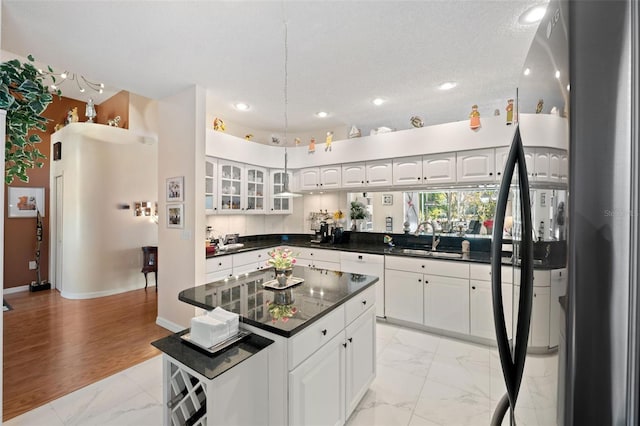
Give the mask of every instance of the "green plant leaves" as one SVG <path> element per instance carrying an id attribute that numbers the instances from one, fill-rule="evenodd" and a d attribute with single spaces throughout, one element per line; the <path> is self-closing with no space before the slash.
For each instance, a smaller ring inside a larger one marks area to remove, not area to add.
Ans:
<path id="1" fill-rule="evenodd" d="M 42 141 L 40 135 L 28 133 L 34 130 L 46 131 L 47 119 L 41 115 L 53 100 L 53 96 L 43 84 L 43 74 L 30 63 L 22 63 L 16 59 L 0 63 L 0 108 L 7 110 L 5 149 L 5 183 L 9 184 L 16 178 L 28 183 L 27 169 L 38 167 L 42 167 L 46 158 L 38 149 L 36 145 Z M 28 55 L 28 61 L 34 62 L 33 55 Z M 61 93 L 60 90 L 55 90 L 59 97 Z M 52 72 L 51 66 L 47 68 Z"/>

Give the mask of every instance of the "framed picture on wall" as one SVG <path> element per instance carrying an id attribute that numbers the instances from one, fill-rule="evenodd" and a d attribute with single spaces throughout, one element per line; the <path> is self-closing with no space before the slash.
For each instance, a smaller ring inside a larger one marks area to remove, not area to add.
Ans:
<path id="1" fill-rule="evenodd" d="M 167 228 L 184 228 L 183 204 L 167 204 Z"/>
<path id="2" fill-rule="evenodd" d="M 7 202 L 8 207 L 7 209 L 9 218 L 31 218 L 37 216 L 36 211 L 39 211 L 41 216 L 45 217 L 45 195 L 43 187 L 8 187 Z"/>
<path id="3" fill-rule="evenodd" d="M 184 176 L 177 177 L 172 177 L 167 179 L 166 187 L 167 199 L 166 197 L 167 202 L 180 202 L 184 201 Z"/>
<path id="4" fill-rule="evenodd" d="M 382 205 L 393 205 L 393 195 L 391 194 L 383 194 L 382 197 Z"/>

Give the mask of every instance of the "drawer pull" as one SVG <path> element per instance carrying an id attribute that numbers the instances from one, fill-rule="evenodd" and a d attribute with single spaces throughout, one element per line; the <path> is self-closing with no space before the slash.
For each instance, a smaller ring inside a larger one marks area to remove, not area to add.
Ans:
<path id="1" fill-rule="evenodd" d="M 218 266 L 222 266 L 222 264 L 223 263 L 219 262 Z"/>
<path id="2" fill-rule="evenodd" d="M 361 260 L 363 259 L 363 256 L 362 255 L 358 255 L 358 259 Z"/>
<path id="3" fill-rule="evenodd" d="M 347 348 L 345 347 L 347 347 L 347 343 L 343 343 L 343 345 L 342 343 L 343 347 Z"/>
<path id="4" fill-rule="evenodd" d="M 425 284 L 428 284 L 430 282 L 427 280 L 425 280 Z"/>
<path id="5" fill-rule="evenodd" d="M 472 286 L 472 289 L 475 290 L 476 288 L 476 286 Z"/>
<path id="6" fill-rule="evenodd" d="M 353 338 L 348 338 L 348 341 L 351 343 L 353 340 Z"/>
<path id="7" fill-rule="evenodd" d="M 420 279 L 418 279 L 418 282 L 422 282 L 422 280 Z"/>
<path id="8" fill-rule="evenodd" d="M 362 303 L 364 305 L 366 305 L 367 301 L 365 300 L 363 300 Z"/>
<path id="9" fill-rule="evenodd" d="M 324 328 L 321 332 L 324 337 L 327 333 L 327 330 L 325 329 Z"/>
<path id="10" fill-rule="evenodd" d="M 421 265 L 421 266 L 424 270 L 425 266 L 425 265 Z"/>

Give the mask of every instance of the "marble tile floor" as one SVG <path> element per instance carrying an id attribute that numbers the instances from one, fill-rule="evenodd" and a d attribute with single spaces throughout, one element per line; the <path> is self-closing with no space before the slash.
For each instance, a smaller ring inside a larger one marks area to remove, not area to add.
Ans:
<path id="1" fill-rule="evenodd" d="M 496 349 L 420 332 L 379 322 L 377 326 L 377 376 L 370 389 L 348 421 L 348 426 L 373 425 L 393 426 L 398 425 L 421 426 L 448 425 L 488 425 L 496 403 L 505 392 Z M 51 402 L 3 423 L 9 426 L 125 425 L 152 426 L 162 425 L 162 372 L 161 355 L 149 360 Z M 523 426 L 533 425 L 552 426 L 556 424 L 555 415 L 557 372 L 557 355 L 531 356 L 527 358 L 525 374 L 521 388 L 515 422 Z"/>

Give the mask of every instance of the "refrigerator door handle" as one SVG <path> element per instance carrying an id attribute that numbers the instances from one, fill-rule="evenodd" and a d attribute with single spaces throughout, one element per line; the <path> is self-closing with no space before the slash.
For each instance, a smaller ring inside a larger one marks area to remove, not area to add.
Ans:
<path id="1" fill-rule="evenodd" d="M 503 173 L 496 208 L 492 238 L 491 259 L 492 294 L 494 321 L 499 354 L 507 392 L 499 402 L 491 420 L 491 425 L 501 425 L 507 409 L 511 408 L 511 424 L 514 424 L 513 413 L 515 408 L 524 370 L 531 319 L 533 288 L 533 250 L 531 208 L 529 186 L 524 149 L 522 143 L 519 126 L 517 126 Z M 519 309 L 516 326 L 515 343 L 512 353 L 509 343 L 504 314 L 502 298 L 501 254 L 503 237 L 502 235 L 511 181 L 516 164 L 518 165 L 518 180 L 523 228 L 520 246 L 521 263 L 520 267 L 521 273 L 520 294 L 518 304 Z"/>

